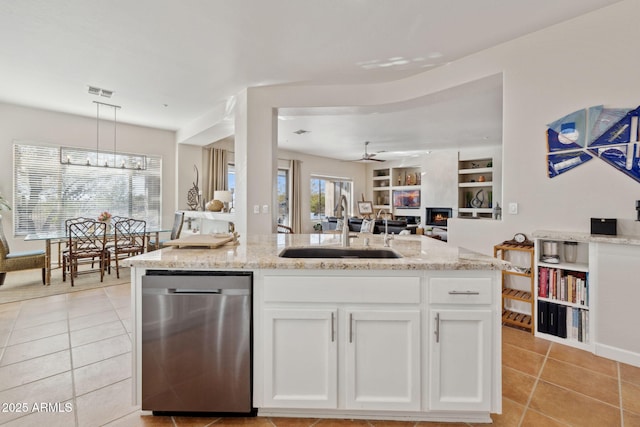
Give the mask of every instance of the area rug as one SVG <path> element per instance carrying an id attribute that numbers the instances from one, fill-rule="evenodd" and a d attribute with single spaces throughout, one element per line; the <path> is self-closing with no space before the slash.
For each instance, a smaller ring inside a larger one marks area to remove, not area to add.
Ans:
<path id="1" fill-rule="evenodd" d="M 71 287 L 69 276 L 64 283 L 62 280 L 62 273 L 60 269 L 53 269 L 51 275 L 51 284 L 45 287 L 42 283 L 40 270 L 31 270 L 7 273 L 7 275 L 4 285 L 0 286 L 0 304 L 60 294 L 75 292 L 103 287 L 130 283 L 130 269 L 120 267 L 120 278 L 118 279 L 114 268 L 112 268 L 111 274 L 105 274 L 103 282 L 100 282 L 100 276 L 98 272 L 80 274 L 74 280 L 74 287 Z"/>

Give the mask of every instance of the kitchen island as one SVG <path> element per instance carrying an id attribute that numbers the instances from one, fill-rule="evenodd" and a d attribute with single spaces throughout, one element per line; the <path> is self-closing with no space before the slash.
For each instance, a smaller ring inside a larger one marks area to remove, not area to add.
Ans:
<path id="1" fill-rule="evenodd" d="M 421 236 L 397 236 L 390 242 L 392 250 L 402 255 L 395 259 L 349 258 L 284 258 L 277 255 L 287 247 L 340 247 L 340 235 L 319 235 L 273 234 L 242 239 L 240 244 L 213 249 L 163 249 L 132 258 L 133 356 L 134 404 L 140 404 L 141 395 L 142 349 L 142 278 L 151 270 L 253 272 L 253 405 L 262 416 L 325 417 L 439 421 L 491 422 L 489 413 L 501 413 L 501 306 L 500 271 L 507 263 Z M 350 245 L 363 251 L 383 248 L 383 236 L 359 236 Z"/>

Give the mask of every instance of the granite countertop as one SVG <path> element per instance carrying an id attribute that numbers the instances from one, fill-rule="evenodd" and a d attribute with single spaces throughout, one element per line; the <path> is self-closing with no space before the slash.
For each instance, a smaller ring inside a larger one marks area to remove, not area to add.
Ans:
<path id="1" fill-rule="evenodd" d="M 563 231 L 549 230 L 537 230 L 532 233 L 532 237 L 542 239 L 555 240 L 572 241 L 590 243 L 606 243 L 624 245 L 640 245 L 640 236 L 624 235 L 618 235 L 614 236 L 610 235 L 596 235 L 584 232 Z"/>
<path id="2" fill-rule="evenodd" d="M 282 258 L 277 255 L 286 247 L 330 246 L 340 247 L 340 236 L 332 234 L 271 234 L 240 238 L 239 244 L 223 246 L 217 249 L 169 248 L 150 252 L 128 259 L 128 264 L 133 267 L 156 268 L 190 268 L 201 269 L 214 268 L 237 269 L 312 269 L 357 270 L 501 270 L 509 267 L 508 263 L 492 257 L 449 245 L 438 240 L 416 235 L 396 236 L 390 243 L 392 249 L 400 253 L 404 257 L 395 259 L 372 259 Z M 383 235 L 369 235 L 371 249 L 383 248 Z M 360 235 L 351 241 L 351 247 L 364 249 L 364 236 Z"/>

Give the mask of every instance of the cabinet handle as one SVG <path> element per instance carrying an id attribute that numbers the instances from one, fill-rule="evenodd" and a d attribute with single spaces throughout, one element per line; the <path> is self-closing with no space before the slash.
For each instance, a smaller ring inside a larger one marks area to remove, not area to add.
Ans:
<path id="1" fill-rule="evenodd" d="M 349 342 L 351 343 L 353 342 L 352 337 L 353 339 L 353 329 L 352 325 L 353 321 L 353 315 L 351 312 L 349 315 Z"/>
<path id="2" fill-rule="evenodd" d="M 434 334 L 436 339 L 436 343 L 439 343 L 439 339 L 440 331 L 439 332 L 440 324 L 439 326 L 440 321 L 440 317 L 439 313 L 436 313 L 435 322 L 435 327 Z"/>
<path id="3" fill-rule="evenodd" d="M 335 316 L 333 312 L 331 314 L 331 342 L 334 342 L 335 340 Z"/>
<path id="4" fill-rule="evenodd" d="M 478 295 L 481 293 L 478 291 L 449 291 L 448 293 L 451 295 Z"/>

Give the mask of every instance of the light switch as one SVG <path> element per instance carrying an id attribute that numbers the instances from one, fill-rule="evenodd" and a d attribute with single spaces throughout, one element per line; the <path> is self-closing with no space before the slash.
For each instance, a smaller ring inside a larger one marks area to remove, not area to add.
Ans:
<path id="1" fill-rule="evenodd" d="M 508 206 L 508 213 L 511 214 L 518 214 L 518 203 L 516 202 L 510 202 Z"/>
<path id="2" fill-rule="evenodd" d="M 262 213 L 265 214 L 269 213 L 269 205 L 266 205 L 266 204 L 262 206 Z"/>
<path id="3" fill-rule="evenodd" d="M 260 206 L 258 205 L 254 205 L 253 213 L 255 214 L 259 214 L 260 212 Z"/>

